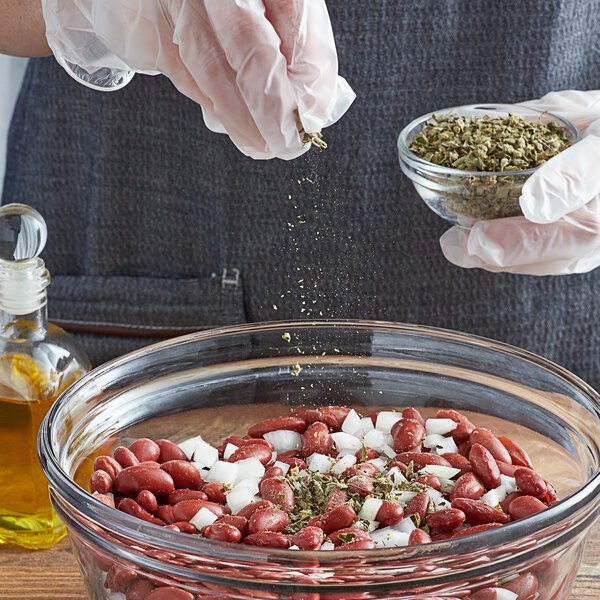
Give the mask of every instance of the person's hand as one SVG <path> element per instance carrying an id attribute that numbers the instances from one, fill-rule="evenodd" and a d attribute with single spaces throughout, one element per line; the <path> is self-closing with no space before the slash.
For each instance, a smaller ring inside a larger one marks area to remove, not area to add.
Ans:
<path id="1" fill-rule="evenodd" d="M 440 242 L 445 257 L 455 265 L 466 268 L 479 267 L 490 271 L 537 275 L 558 275 L 588 272 L 600 266 L 600 91 L 580 91 L 568 90 L 548 94 L 538 100 L 524 103 L 528 106 L 552 112 L 564 117 L 581 129 L 584 139 L 552 158 L 532 175 L 523 186 L 520 204 L 524 216 L 476 222 L 470 231 L 454 226 L 441 237 Z"/>
<path id="2" fill-rule="evenodd" d="M 77 79 L 96 89 L 118 89 L 129 82 L 134 72 L 166 75 L 180 91 L 201 105 L 205 123 L 213 131 L 227 133 L 242 152 L 254 158 L 295 158 L 310 148 L 299 132 L 300 125 L 309 133 L 318 132 L 341 117 L 354 99 L 354 93 L 339 75 L 336 50 L 325 0 L 96 0 L 42 0 L 49 44 L 60 63 Z"/>

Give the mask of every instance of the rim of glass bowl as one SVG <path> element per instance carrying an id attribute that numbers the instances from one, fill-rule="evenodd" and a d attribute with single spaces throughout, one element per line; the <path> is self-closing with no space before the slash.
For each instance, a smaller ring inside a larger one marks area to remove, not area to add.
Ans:
<path id="1" fill-rule="evenodd" d="M 528 176 L 535 172 L 539 167 L 524 170 L 514 171 L 468 171 L 437 165 L 418 157 L 409 150 L 409 145 L 413 141 L 408 139 L 409 133 L 417 126 L 427 121 L 435 114 L 445 114 L 463 110 L 473 110 L 480 109 L 489 111 L 508 112 L 515 112 L 522 114 L 529 111 L 543 115 L 550 115 L 560 123 L 573 137 L 573 144 L 579 142 L 582 138 L 579 128 L 563 117 L 551 111 L 545 111 L 523 105 L 486 103 L 464 105 L 440 109 L 418 117 L 403 128 L 398 137 L 397 145 L 400 159 L 412 166 L 427 170 L 438 175 L 467 176 L 492 176 L 505 175 Z"/>
<path id="2" fill-rule="evenodd" d="M 511 355 L 520 360 L 532 363 L 567 381 L 589 400 L 600 422 L 600 396 L 593 388 L 566 369 L 548 360 L 514 346 L 482 337 L 446 329 L 394 322 L 358 320 L 269 321 L 267 322 L 217 328 L 186 335 L 152 345 L 113 360 L 89 372 L 63 393 L 50 409 L 41 426 L 38 441 L 38 451 L 44 472 L 55 492 L 73 508 L 88 519 L 131 539 L 163 549 L 207 556 L 230 556 L 231 544 L 171 531 L 159 526 L 153 525 L 105 505 L 75 483 L 61 467 L 53 451 L 50 433 L 59 420 L 61 409 L 92 379 L 105 376 L 112 370 L 133 360 L 154 354 L 173 346 L 220 337 L 277 330 L 288 332 L 294 329 L 336 328 L 377 330 L 453 340 Z M 433 556 L 442 560 L 444 556 L 496 547 L 545 530 L 557 525 L 596 499 L 596 503 L 600 503 L 600 463 L 595 472 L 580 488 L 556 504 L 525 519 L 468 536 L 421 545 L 368 550 L 368 556 L 374 559 L 388 557 L 397 559 Z M 292 550 L 236 544 L 236 555 L 239 559 L 268 555 L 271 562 L 276 558 L 286 559 L 318 556 L 323 564 L 356 557 L 356 551 L 339 551 L 333 552 Z"/>

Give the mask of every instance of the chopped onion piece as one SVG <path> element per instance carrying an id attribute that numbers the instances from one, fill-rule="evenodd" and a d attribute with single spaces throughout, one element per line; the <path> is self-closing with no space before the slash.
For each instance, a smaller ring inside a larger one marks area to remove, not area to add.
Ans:
<path id="1" fill-rule="evenodd" d="M 384 454 L 390 458 L 395 458 L 396 454 L 395 450 L 389 445 L 385 443 L 382 449 Z"/>
<path id="2" fill-rule="evenodd" d="M 496 600 L 515 600 L 518 598 L 518 594 L 509 590 L 502 588 L 493 588 L 496 592 Z"/>
<path id="3" fill-rule="evenodd" d="M 238 448 L 238 446 L 233 445 L 235 444 L 228 443 L 225 448 L 223 452 L 223 458 L 224 460 L 228 460 L 235 452 Z"/>
<path id="4" fill-rule="evenodd" d="M 373 430 L 374 426 L 372 421 L 370 417 L 363 417 L 361 420 L 361 424 L 360 428 L 353 434 L 357 437 L 364 437 L 368 432 Z"/>
<path id="5" fill-rule="evenodd" d="M 427 419 L 425 423 L 426 433 L 427 435 L 434 434 L 444 435 L 451 432 L 455 430 L 458 425 L 456 422 L 451 419 L 443 418 L 438 419 L 432 418 L 434 419 Z"/>
<path id="6" fill-rule="evenodd" d="M 501 475 L 501 484 L 506 490 L 507 494 L 517 491 L 517 486 L 515 478 L 503 475 Z"/>
<path id="7" fill-rule="evenodd" d="M 454 487 L 454 486 L 456 482 L 450 479 L 446 479 L 440 478 L 441 487 L 441 491 L 446 493 L 450 493 Z"/>
<path id="8" fill-rule="evenodd" d="M 401 471 L 398 467 L 393 467 L 388 473 L 388 475 L 391 475 L 395 484 L 399 484 L 404 483 L 408 481 Z"/>
<path id="9" fill-rule="evenodd" d="M 287 548 L 290 550 L 299 550 L 299 547 L 296 545 L 292 545 Z"/>
<path id="10" fill-rule="evenodd" d="M 341 450 L 347 449 L 355 452 L 361 449 L 362 445 L 361 440 L 354 436 L 344 432 L 336 432 L 331 434 L 332 439 L 333 439 L 336 446 L 336 449 Z"/>
<path id="11" fill-rule="evenodd" d="M 409 534 L 390 527 L 386 527 L 373 532 L 372 532 L 371 536 L 373 540 L 378 548 L 385 547 L 399 547 L 408 545 Z"/>
<path id="12" fill-rule="evenodd" d="M 265 474 L 265 468 L 257 457 L 252 457 L 235 462 L 235 464 L 239 469 L 236 481 L 243 479 L 253 479 L 258 480 Z"/>
<path id="13" fill-rule="evenodd" d="M 428 434 L 423 440 L 423 446 L 430 449 L 439 446 L 443 445 L 444 439 L 445 439 L 442 435 L 438 434 Z"/>
<path id="14" fill-rule="evenodd" d="M 253 495 L 259 493 L 259 487 L 257 479 L 250 479 L 246 478 L 236 482 L 234 486 L 231 491 L 244 488 L 250 491 Z"/>
<path id="15" fill-rule="evenodd" d="M 296 450 L 301 448 L 301 435 L 297 432 L 286 430 L 276 430 L 264 434 L 263 437 L 265 440 L 273 445 L 276 452 L 283 452 L 291 450 Z"/>
<path id="16" fill-rule="evenodd" d="M 243 508 L 256 500 L 252 490 L 244 487 L 240 487 L 231 490 L 226 498 L 226 504 L 234 515 L 238 513 Z"/>
<path id="17" fill-rule="evenodd" d="M 425 491 L 429 497 L 432 502 L 436 503 L 440 500 L 443 499 L 443 495 L 441 491 L 438 491 L 432 488 L 427 488 Z"/>
<path id="18" fill-rule="evenodd" d="M 442 455 L 449 452 L 456 453 L 458 452 L 458 448 L 453 438 L 451 437 L 443 437 L 442 440 L 444 440 L 431 451 L 439 455 Z"/>
<path id="19" fill-rule="evenodd" d="M 381 411 L 377 416 L 375 428 L 380 431 L 384 433 L 389 434 L 393 425 L 402 418 L 401 414 L 391 411 Z"/>
<path id="20" fill-rule="evenodd" d="M 202 436 L 196 436 L 185 440 L 178 445 L 181 450 L 186 454 L 188 460 L 192 460 L 193 456 L 195 447 L 197 442 L 202 440 Z"/>
<path id="21" fill-rule="evenodd" d="M 410 534 L 416 527 L 411 517 L 405 517 L 400 521 L 393 526 L 394 529 Z"/>
<path id="22" fill-rule="evenodd" d="M 353 408 L 346 416 L 341 428 L 342 432 L 352 435 L 355 435 L 361 426 L 361 418 Z"/>
<path id="23" fill-rule="evenodd" d="M 440 465 L 427 465 L 418 471 L 421 474 L 427 474 L 434 475 L 441 479 L 451 479 L 455 476 L 460 473 L 460 469 L 453 468 Z"/>
<path id="24" fill-rule="evenodd" d="M 491 506 L 495 507 L 506 498 L 507 494 L 506 488 L 502 485 L 489 491 L 479 498 L 479 500 L 488 504 Z"/>
<path id="25" fill-rule="evenodd" d="M 290 465 L 286 463 L 284 463 L 280 461 L 275 461 L 274 465 L 273 466 L 280 468 L 283 472 L 284 476 L 289 471 L 290 467 Z"/>
<path id="26" fill-rule="evenodd" d="M 377 521 L 367 521 L 367 526 L 368 524 L 367 531 L 370 532 L 370 533 L 374 531 L 378 528 L 379 524 L 379 522 Z"/>
<path id="27" fill-rule="evenodd" d="M 218 450 L 200 438 L 196 442 L 193 455 L 194 462 L 200 463 L 207 468 L 211 468 L 218 460 Z"/>
<path id="28" fill-rule="evenodd" d="M 308 468 L 312 471 L 324 473 L 330 472 L 331 469 L 335 460 L 330 457 L 329 456 L 317 453 L 314 453 L 306 459 L 307 464 Z"/>
<path id="29" fill-rule="evenodd" d="M 331 473 L 338 475 L 342 474 L 346 469 L 353 465 L 357 462 L 357 457 L 353 454 L 351 455 L 346 455 L 337 460 L 331 469 Z"/>
<path id="30" fill-rule="evenodd" d="M 417 495 L 417 492 L 407 491 L 395 491 L 391 493 L 393 501 L 403 506 L 404 506 Z"/>
<path id="31" fill-rule="evenodd" d="M 388 461 L 386 459 L 380 458 L 370 459 L 372 460 L 365 461 L 372 464 L 380 470 L 378 471 L 382 471 L 384 470 L 386 466 Z"/>
<path id="32" fill-rule="evenodd" d="M 219 482 L 223 484 L 234 485 L 238 477 L 240 468 L 238 463 L 231 463 L 223 461 L 217 461 L 211 468 L 207 474 L 205 480 L 209 482 Z"/>
<path id="33" fill-rule="evenodd" d="M 208 509 L 203 507 L 191 518 L 189 522 L 195 526 L 197 530 L 201 530 L 204 527 L 213 523 L 217 520 L 218 516 Z"/>
<path id="34" fill-rule="evenodd" d="M 438 510 L 452 508 L 452 506 L 450 502 L 444 498 L 442 498 L 435 502 L 435 503 Z"/>
<path id="35" fill-rule="evenodd" d="M 202 466 L 202 463 L 200 463 L 192 462 L 191 464 L 197 469 L 200 474 L 202 479 L 205 480 L 207 475 L 209 471 L 210 470 Z"/>
<path id="36" fill-rule="evenodd" d="M 326 551 L 335 549 L 335 545 L 331 542 L 325 542 L 321 545 L 320 550 L 324 550 Z"/>
<path id="37" fill-rule="evenodd" d="M 358 517 L 365 520 L 370 521 L 375 521 L 378 512 L 381 507 L 383 502 L 381 499 L 373 497 L 367 497 L 364 502 Z"/>
<path id="38" fill-rule="evenodd" d="M 385 438 L 383 433 L 378 430 L 374 429 L 369 431 L 365 434 L 363 439 L 366 446 L 372 448 L 376 450 L 381 450 L 385 444 Z"/>

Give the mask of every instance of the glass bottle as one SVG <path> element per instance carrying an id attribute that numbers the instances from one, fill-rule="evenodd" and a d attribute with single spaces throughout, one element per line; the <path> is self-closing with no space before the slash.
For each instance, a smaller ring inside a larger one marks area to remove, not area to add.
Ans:
<path id="1" fill-rule="evenodd" d="M 45 244 L 47 235 L 46 225 L 40 214 L 30 207 L 20 204 L 10 204 L 0 208 L 0 544 L 14 544 L 33 549 L 47 548 L 66 535 L 64 527 L 52 509 L 49 499 L 47 484 L 37 458 L 37 433 L 44 416 L 58 396 L 70 385 L 89 370 L 90 363 L 83 349 L 68 333 L 47 322 L 47 287 L 51 279 L 42 259 L 38 257 Z"/>

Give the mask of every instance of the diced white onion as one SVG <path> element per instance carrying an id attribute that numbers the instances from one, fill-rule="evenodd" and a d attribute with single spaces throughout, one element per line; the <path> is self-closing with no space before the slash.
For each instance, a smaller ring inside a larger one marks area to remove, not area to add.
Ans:
<path id="1" fill-rule="evenodd" d="M 460 473 L 460 469 L 453 468 L 440 465 L 426 465 L 421 469 L 419 471 L 420 474 L 427 474 L 434 475 L 441 479 L 451 479 L 459 473 Z"/>
<path id="2" fill-rule="evenodd" d="M 197 442 L 202 440 L 201 436 L 196 436 L 185 440 L 178 445 L 180 449 L 184 452 L 189 460 L 191 460 L 193 456 L 195 448 Z"/>
<path id="3" fill-rule="evenodd" d="M 450 479 L 447 479 L 439 478 L 441 486 L 441 491 L 446 493 L 450 493 L 454 487 L 456 483 L 456 482 Z"/>
<path id="4" fill-rule="evenodd" d="M 496 600 L 515 600 L 518 598 L 518 594 L 506 589 L 502 588 L 494 588 L 496 592 Z"/>
<path id="5" fill-rule="evenodd" d="M 234 486 L 231 491 L 239 489 L 244 488 L 250 491 L 253 495 L 259 493 L 259 487 L 257 479 L 247 479 L 247 478 L 236 482 Z"/>
<path id="6" fill-rule="evenodd" d="M 251 489 L 240 487 L 231 490 L 226 498 L 226 504 L 234 515 L 238 513 L 242 508 L 255 501 L 255 496 Z"/>
<path id="7" fill-rule="evenodd" d="M 381 499 L 373 497 L 367 497 L 364 502 L 358 517 L 365 520 L 370 521 L 375 521 L 378 512 L 381 507 L 383 502 Z"/>
<path id="8" fill-rule="evenodd" d="M 195 526 L 197 530 L 201 530 L 204 527 L 213 523 L 217 520 L 218 516 L 207 508 L 203 507 L 191 518 L 189 522 Z"/>
<path id="9" fill-rule="evenodd" d="M 439 434 L 428 434 L 423 440 L 423 446 L 429 449 L 435 448 L 439 445 L 441 446 L 443 443 L 445 438 Z"/>
<path id="10" fill-rule="evenodd" d="M 235 444 L 228 443 L 224 449 L 223 454 L 223 458 L 224 460 L 228 460 L 235 452 L 238 448 L 238 446 L 233 445 Z"/>
<path id="11" fill-rule="evenodd" d="M 372 448 L 378 451 L 382 449 L 386 442 L 384 434 L 380 430 L 374 429 L 369 431 L 365 434 L 363 440 L 366 447 Z"/>
<path id="12" fill-rule="evenodd" d="M 507 494 L 517 491 L 517 486 L 515 478 L 503 475 L 501 475 L 501 484 L 506 490 Z"/>
<path id="13" fill-rule="evenodd" d="M 247 479 L 253 479 L 258 480 L 265 474 L 265 468 L 257 457 L 252 457 L 235 462 L 235 464 L 238 468 L 238 475 L 236 476 L 236 480 Z"/>
<path id="14" fill-rule="evenodd" d="M 495 507 L 506 498 L 507 494 L 506 488 L 502 485 L 486 492 L 479 500 L 488 504 L 491 506 Z"/>
<path id="15" fill-rule="evenodd" d="M 380 458 L 376 458 L 366 461 L 366 462 L 370 463 L 377 467 L 379 471 L 383 471 L 384 470 L 386 466 L 388 461 L 386 459 Z"/>
<path id="16" fill-rule="evenodd" d="M 194 462 L 203 464 L 204 468 L 211 468 L 218 460 L 218 450 L 200 438 L 196 442 L 193 455 Z"/>
<path id="17" fill-rule="evenodd" d="M 377 548 L 386 547 L 399 547 L 408 545 L 409 534 L 390 527 L 386 527 L 373 532 L 372 532 L 371 536 Z"/>
<path id="18" fill-rule="evenodd" d="M 325 542 L 321 545 L 320 550 L 324 550 L 326 551 L 335 549 L 335 545 L 331 542 Z"/>
<path id="19" fill-rule="evenodd" d="M 395 484 L 398 484 L 403 483 L 407 481 L 406 477 L 402 474 L 401 470 L 397 467 L 394 467 L 388 471 L 388 476 L 391 476 L 393 479 Z"/>
<path id="20" fill-rule="evenodd" d="M 337 432 L 330 434 L 338 450 L 352 450 L 354 453 L 362 448 L 362 444 L 360 439 L 354 436 L 344 432 Z"/>
<path id="21" fill-rule="evenodd" d="M 287 548 L 290 550 L 299 550 L 299 547 L 296 545 L 292 545 Z"/>
<path id="22" fill-rule="evenodd" d="M 451 508 L 452 506 L 450 502 L 444 498 L 441 498 L 435 502 L 436 507 L 438 510 Z"/>
<path id="23" fill-rule="evenodd" d="M 426 491 L 427 495 L 429 496 L 430 500 L 436 503 L 443 498 L 443 495 L 441 491 L 438 491 L 432 488 L 427 488 Z"/>
<path id="24" fill-rule="evenodd" d="M 263 438 L 274 446 L 275 451 L 279 453 L 291 450 L 296 450 L 301 448 L 301 435 L 297 432 L 286 430 L 276 430 L 264 434 Z"/>
<path id="25" fill-rule="evenodd" d="M 405 517 L 400 521 L 393 526 L 393 529 L 404 532 L 410 534 L 416 527 L 413 521 L 410 517 Z"/>
<path id="26" fill-rule="evenodd" d="M 219 482 L 223 484 L 234 485 L 238 477 L 240 468 L 238 463 L 231 463 L 223 461 L 217 461 L 210 469 L 206 476 L 205 480 L 209 482 Z"/>
<path id="27" fill-rule="evenodd" d="M 451 432 L 456 429 L 458 424 L 451 419 L 443 418 L 438 419 L 432 418 L 434 419 L 427 419 L 425 423 L 426 433 L 428 435 L 433 434 L 437 434 L 444 435 Z"/>
<path id="28" fill-rule="evenodd" d="M 275 461 L 274 465 L 272 465 L 281 469 L 284 475 L 287 474 L 288 470 L 290 469 L 290 465 L 279 461 Z"/>
<path id="29" fill-rule="evenodd" d="M 366 522 L 368 526 L 367 529 L 368 532 L 372 532 L 374 531 L 378 528 L 379 524 L 379 522 L 377 521 L 368 521 Z"/>
<path id="30" fill-rule="evenodd" d="M 201 477 L 205 482 L 206 478 L 206 477 L 209 471 L 210 470 L 204 467 L 203 468 L 203 463 L 199 463 L 194 462 L 190 463 L 197 469 Z"/>
<path id="31" fill-rule="evenodd" d="M 385 443 L 382 449 L 383 453 L 390 458 L 395 458 L 396 454 L 395 450 L 390 445 L 386 444 Z"/>
<path id="32" fill-rule="evenodd" d="M 310 470 L 315 472 L 326 473 L 330 472 L 333 465 L 335 459 L 333 459 L 329 456 L 317 453 L 314 453 L 306 459 L 307 465 Z"/>
<path id="33" fill-rule="evenodd" d="M 342 432 L 347 433 L 354 436 L 361 426 L 361 418 L 353 408 L 347 415 L 343 423 L 341 428 Z"/>
<path id="34" fill-rule="evenodd" d="M 417 492 L 405 491 L 396 491 L 391 493 L 391 498 L 392 496 L 393 501 L 403 506 L 404 506 L 417 495 Z"/>
<path id="35" fill-rule="evenodd" d="M 331 469 L 331 473 L 338 475 L 342 474 L 345 470 L 356 463 L 357 459 L 355 455 L 346 455 L 338 459 Z"/>
<path id="36" fill-rule="evenodd" d="M 365 417 L 361 419 L 361 424 L 358 430 L 353 434 L 357 437 L 364 437 L 368 432 L 373 430 L 374 426 L 371 417 Z"/>
<path id="37" fill-rule="evenodd" d="M 394 424 L 402 418 L 401 414 L 391 411 L 381 411 L 377 416 L 375 428 L 380 431 L 384 433 L 389 434 Z"/>
<path id="38" fill-rule="evenodd" d="M 451 452 L 454 453 L 458 452 L 458 448 L 453 438 L 451 437 L 442 437 L 443 441 L 435 447 L 432 451 L 437 454 L 440 455 Z"/>

